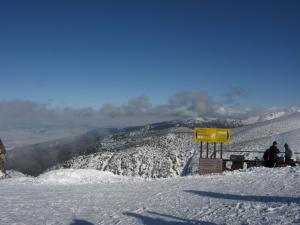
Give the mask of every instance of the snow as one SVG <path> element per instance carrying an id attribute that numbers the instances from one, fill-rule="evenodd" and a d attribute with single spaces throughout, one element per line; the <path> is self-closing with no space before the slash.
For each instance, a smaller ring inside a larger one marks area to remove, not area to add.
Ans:
<path id="1" fill-rule="evenodd" d="M 41 184 L 62 184 L 66 185 L 75 184 L 87 184 L 108 183 L 112 183 L 124 181 L 133 180 L 133 178 L 122 176 L 114 175 L 113 173 L 106 171 L 101 171 L 89 169 L 66 169 L 62 170 L 57 170 L 51 171 L 41 175 L 37 178 L 37 182 Z"/>
<path id="2" fill-rule="evenodd" d="M 174 224 L 181 225 L 204 224 L 208 225 L 217 224 L 298 224 L 300 220 L 300 167 L 287 167 L 285 168 L 255 168 L 245 171 L 226 172 L 222 174 L 205 176 L 193 176 L 173 178 L 144 180 L 138 179 L 130 179 L 109 173 L 90 170 L 64 170 L 52 171 L 36 178 L 19 176 L 8 179 L 0 180 L 0 196 L 1 202 L 0 225 L 38 225 L 42 224 L 53 225 L 83 224 L 88 225 L 95 224 L 120 224 L 125 225 L 146 224 L 167 225 Z"/>
<path id="3" fill-rule="evenodd" d="M 153 135 L 143 132 L 134 132 L 126 133 L 127 136 L 123 135 L 119 138 L 118 136 L 110 137 L 101 140 L 99 144 L 104 150 L 99 149 L 97 153 L 75 157 L 75 158 L 55 167 L 56 169 L 64 167 L 69 167 L 75 169 L 97 169 L 103 171 L 109 171 L 119 175 L 143 177 L 147 178 L 172 177 L 179 176 L 183 171 L 187 161 L 191 158 L 198 149 L 197 143 L 193 142 L 191 129 L 186 130 L 186 133 L 176 133 L 172 130 L 181 130 L 181 128 L 171 128 L 162 133 L 158 132 Z"/>
<path id="4" fill-rule="evenodd" d="M 173 127 L 162 130 L 157 130 L 152 132 L 141 130 L 125 133 L 121 135 L 113 135 L 100 140 L 97 144 L 98 148 L 96 153 L 79 156 L 61 164 L 56 165 L 52 169 L 66 168 L 81 169 L 95 169 L 103 171 L 109 171 L 115 174 L 128 176 L 143 177 L 148 178 L 175 177 L 183 175 L 189 175 L 197 172 L 199 159 L 199 143 L 194 142 L 192 129 L 188 127 Z M 291 148 L 294 152 L 300 152 L 299 145 L 300 147 L 300 112 L 286 113 L 286 114 L 270 120 L 238 128 L 232 130 L 231 145 L 224 145 L 224 149 L 223 158 L 228 159 L 231 155 L 244 154 L 246 159 L 254 160 L 256 157 L 262 159 L 263 154 L 255 152 L 262 152 L 269 148 L 273 141 L 277 140 L 280 151 L 284 153 L 284 144 L 288 143 Z M 209 155 L 213 153 L 213 146 L 210 144 Z M 241 153 L 238 151 L 251 151 L 251 153 Z M 299 158 L 300 154 L 295 154 L 295 159 Z M 205 142 L 202 149 L 206 149 Z M 234 152 L 226 152 L 228 150 Z"/>
<path id="5" fill-rule="evenodd" d="M 207 225 L 224 224 L 256 224 L 300 224 L 300 167 L 272 168 L 255 168 L 205 176 L 196 175 L 183 177 L 178 177 L 182 175 L 193 174 L 198 167 L 199 157 L 199 143 L 193 142 L 193 134 L 189 127 L 172 127 L 152 131 L 148 129 L 108 136 L 99 142 L 99 152 L 77 157 L 68 162 L 71 169 L 52 170 L 37 177 L 31 177 L 15 171 L 7 171 L 9 179 L 5 178 L 4 174 L 0 173 L 0 199 L 1 203 L 0 220 L 0 225 L 33 225 L 37 224 L 56 225 L 130 224 L 182 225 L 203 224 Z M 300 140 L 300 112 L 273 115 L 267 120 L 233 130 L 232 143 L 225 146 L 225 150 L 241 151 L 263 151 L 275 140 L 279 143 L 279 147 L 283 152 L 283 144 L 287 142 L 295 152 L 299 152 Z M 250 153 L 245 157 L 252 159 L 262 154 Z M 223 153 L 226 158 L 233 153 Z M 162 179 L 153 179 L 153 177 L 169 177 Z"/>
<path id="6" fill-rule="evenodd" d="M 279 118 L 287 116 L 300 112 L 300 111 L 299 107 L 287 107 L 281 108 L 271 107 L 273 108 L 266 109 L 257 115 L 254 115 L 242 120 L 242 122 L 244 125 L 248 125 L 255 124 L 255 123 L 268 121 L 275 120 Z"/>
<path id="7" fill-rule="evenodd" d="M 287 113 L 283 111 L 282 111 L 281 112 L 271 113 L 264 115 L 264 120 L 272 120 L 283 116 Z"/>
<path id="8" fill-rule="evenodd" d="M 245 119 L 241 122 L 245 125 L 249 125 L 259 122 L 260 118 L 259 116 L 254 116 L 250 117 L 246 119 Z"/>
<path id="9" fill-rule="evenodd" d="M 300 147 L 300 113 L 297 112 L 289 115 L 283 116 L 273 120 L 261 122 L 253 125 L 243 127 L 233 130 L 232 135 L 232 142 L 227 148 L 234 151 L 264 151 L 271 146 L 273 141 L 277 141 L 279 149 L 284 153 L 284 144 L 288 143 L 291 148 L 296 152 L 300 152 L 299 145 Z M 260 158 L 263 156 L 261 154 L 249 153 L 251 154 L 246 154 L 246 158 L 250 159 L 254 159 L 255 156 Z M 298 155 L 296 158 L 300 156 Z"/>

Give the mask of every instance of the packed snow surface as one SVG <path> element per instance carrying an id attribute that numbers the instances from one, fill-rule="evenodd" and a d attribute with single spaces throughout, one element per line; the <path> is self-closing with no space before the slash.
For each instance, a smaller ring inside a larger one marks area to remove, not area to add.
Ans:
<path id="1" fill-rule="evenodd" d="M 185 225 L 200 224 L 204 225 L 229 224 L 300 224 L 300 167 L 287 168 L 256 168 L 246 171 L 227 172 L 219 175 L 178 177 L 178 178 L 144 180 L 135 178 L 128 178 L 105 172 L 90 170 L 62 170 L 52 171 L 35 178 L 23 176 L 10 172 L 12 178 L 0 180 L 0 197 L 1 201 L 0 220 L 0 225 L 72 225 L 125 224 Z"/>
<path id="2" fill-rule="evenodd" d="M 63 184 L 67 185 L 72 184 L 86 184 L 109 183 L 113 183 L 123 181 L 127 181 L 134 178 L 132 178 L 123 176 L 114 175 L 113 173 L 106 171 L 102 171 L 87 169 L 76 169 L 78 170 L 70 169 L 67 169 L 63 170 L 56 170 L 43 174 L 38 177 L 37 182 L 43 184 Z"/>

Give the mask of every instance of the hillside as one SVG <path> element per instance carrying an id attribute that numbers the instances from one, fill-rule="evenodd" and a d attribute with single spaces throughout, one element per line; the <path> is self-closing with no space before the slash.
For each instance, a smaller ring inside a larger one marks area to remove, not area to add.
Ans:
<path id="1" fill-rule="evenodd" d="M 113 172 L 114 174 L 147 177 L 171 177 L 196 173 L 198 168 L 199 148 L 199 144 L 193 141 L 193 135 L 191 127 L 181 126 L 164 129 L 154 130 L 150 127 L 109 136 L 96 143 L 97 152 L 92 154 L 78 156 L 54 167 L 51 169 L 66 168 L 74 168 L 79 169 L 87 168 Z M 232 154 L 240 154 L 239 151 L 263 151 L 269 147 L 274 140 L 278 141 L 280 147 L 283 152 L 283 145 L 286 141 L 295 151 L 300 142 L 300 112 L 295 113 L 283 116 L 270 120 L 234 129 L 232 133 L 232 144 L 225 146 L 225 150 L 237 151 L 236 153 L 224 153 L 224 158 L 228 158 Z M 261 158 L 262 153 L 243 153 L 248 159 Z M 212 154 L 212 145 L 208 154 Z"/>
<path id="2" fill-rule="evenodd" d="M 217 126 L 228 127 L 234 127 L 241 126 L 240 120 L 216 120 L 214 119 L 205 121 L 191 120 L 184 121 L 176 120 L 142 126 L 121 128 L 103 128 L 95 129 L 84 134 L 73 137 L 63 138 L 53 141 L 31 145 L 27 145 L 9 150 L 7 154 L 8 163 L 7 165 L 7 169 L 17 170 L 27 174 L 36 176 L 40 174 L 56 164 L 60 164 L 78 156 L 86 156 L 95 153 L 109 153 L 104 155 L 104 162 L 106 157 L 110 157 L 109 154 L 129 150 L 129 152 L 136 147 L 147 147 L 149 143 L 155 151 L 157 145 L 160 145 L 159 141 L 160 137 L 172 132 L 172 129 L 182 128 L 189 134 L 194 126 L 204 126 L 213 127 Z M 156 138 L 151 140 L 151 136 Z"/>
<path id="3" fill-rule="evenodd" d="M 295 151 L 300 152 L 298 148 L 300 145 L 300 112 L 294 110 L 293 112 L 264 114 L 261 118 L 261 122 L 243 126 L 240 120 L 189 119 L 184 121 L 177 120 L 135 127 L 119 128 L 96 129 L 80 136 L 16 148 L 8 151 L 8 169 L 14 169 L 24 173 L 36 176 L 47 170 L 63 168 L 90 169 L 95 169 L 112 172 L 119 175 L 125 175 L 147 177 L 171 177 L 196 173 L 198 168 L 199 148 L 199 144 L 193 141 L 193 135 L 192 131 L 194 127 L 225 127 L 234 128 L 232 131 L 232 143 L 224 147 L 224 151 L 263 151 L 269 147 L 274 140 L 278 141 L 280 149 L 283 151 L 283 145 L 286 141 Z M 262 158 L 262 153 L 243 153 L 247 159 Z M 224 158 L 228 158 L 230 154 L 242 154 L 232 152 L 228 153 L 224 152 Z M 212 147 L 211 145 L 209 154 L 212 154 Z"/>
<path id="4" fill-rule="evenodd" d="M 232 143 L 227 147 L 230 149 L 236 151 L 263 151 L 271 145 L 273 141 L 277 141 L 279 149 L 283 152 L 284 150 L 284 144 L 288 143 L 295 152 L 300 152 L 300 112 L 295 112 L 297 113 L 290 114 L 273 119 L 261 122 L 247 126 L 239 128 L 233 130 L 232 137 Z M 256 157 L 262 157 L 258 154 L 246 153 L 245 156 L 250 159 Z"/>

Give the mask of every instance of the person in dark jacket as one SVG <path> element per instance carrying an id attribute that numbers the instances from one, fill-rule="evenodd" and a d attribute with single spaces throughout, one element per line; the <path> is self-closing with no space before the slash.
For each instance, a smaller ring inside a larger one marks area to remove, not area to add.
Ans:
<path id="1" fill-rule="evenodd" d="M 268 167 L 275 167 L 278 160 L 278 155 L 280 152 L 278 148 L 277 147 L 277 143 L 278 142 L 274 141 L 272 146 L 268 149 L 265 152 L 263 157 L 265 162 L 265 166 Z"/>
<path id="2" fill-rule="evenodd" d="M 296 166 L 293 159 L 293 152 L 287 143 L 286 142 L 284 146 L 285 148 L 285 161 L 288 165 L 295 166 Z"/>

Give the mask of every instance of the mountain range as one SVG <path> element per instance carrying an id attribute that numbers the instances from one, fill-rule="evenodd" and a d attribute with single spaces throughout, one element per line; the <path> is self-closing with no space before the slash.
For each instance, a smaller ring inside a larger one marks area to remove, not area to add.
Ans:
<path id="1" fill-rule="evenodd" d="M 274 112 L 263 115 L 251 124 L 247 121 L 238 120 L 203 119 L 199 118 L 195 119 L 179 120 L 169 121 L 142 126 L 122 128 L 106 128 L 94 129 L 82 135 L 16 148 L 9 151 L 7 155 L 8 161 L 8 169 L 14 169 L 30 175 L 38 175 L 47 170 L 63 168 L 71 168 L 82 169 L 87 168 L 113 172 L 113 174 L 146 177 L 170 177 L 186 175 L 197 172 L 199 153 L 199 143 L 193 142 L 193 127 L 213 127 L 232 128 L 232 140 L 231 144 L 225 146 L 224 158 L 228 158 L 230 154 L 242 154 L 237 151 L 249 151 L 249 153 L 243 153 L 248 159 L 261 158 L 260 151 L 264 151 L 271 144 L 273 140 L 277 140 L 281 149 L 285 142 L 289 143 L 292 148 L 296 150 L 300 143 L 300 112 L 296 110 L 291 110 L 282 112 Z M 211 145 L 209 155 L 213 151 Z"/>

